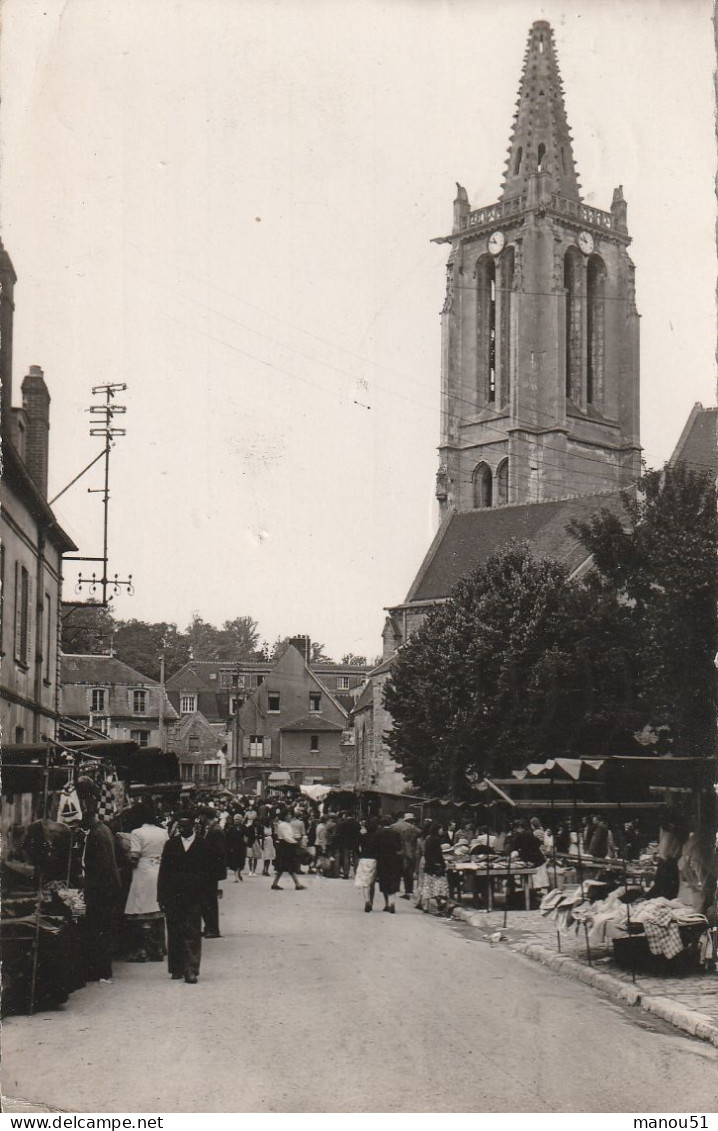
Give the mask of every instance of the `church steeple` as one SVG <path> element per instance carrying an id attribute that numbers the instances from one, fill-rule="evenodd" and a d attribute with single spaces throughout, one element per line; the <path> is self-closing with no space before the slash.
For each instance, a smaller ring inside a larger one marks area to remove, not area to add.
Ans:
<path id="1" fill-rule="evenodd" d="M 628 254 L 627 206 L 620 185 L 607 212 L 581 201 L 551 27 L 542 20 L 531 26 L 501 199 L 473 209 L 465 188 L 457 186 L 451 234 L 436 241 L 451 244 L 442 321 L 442 384 L 440 461 L 436 492 L 443 512 L 534 502 L 622 488 L 640 474 L 639 403 L 639 318 L 636 308 L 633 264 Z"/>
<path id="2" fill-rule="evenodd" d="M 575 201 L 581 200 L 563 97 L 563 90 L 556 58 L 552 29 L 547 21 L 538 21 L 533 24 L 529 34 L 512 133 L 508 161 L 505 169 L 501 200 L 513 198 L 525 191 L 530 175 L 538 173 L 545 175 L 552 191 Z"/>

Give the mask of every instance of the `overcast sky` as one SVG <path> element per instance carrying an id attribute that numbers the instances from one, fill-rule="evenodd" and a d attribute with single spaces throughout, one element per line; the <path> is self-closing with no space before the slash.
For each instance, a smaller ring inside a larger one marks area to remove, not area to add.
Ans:
<path id="1" fill-rule="evenodd" d="M 450 231 L 455 180 L 467 186 L 472 208 L 497 200 L 528 30 L 535 18 L 553 24 L 584 200 L 606 210 L 620 182 L 628 202 L 641 322 L 643 446 L 650 466 L 668 458 L 694 401 L 715 402 L 715 244 L 712 8 L 708 0 L 590 0 L 543 4 L 503 0 L 2 0 L 2 236 L 18 275 L 15 324 L 15 396 L 29 364 L 42 364 L 52 396 L 50 496 L 62 488 L 99 450 L 88 431 L 92 384 L 127 381 L 127 431 L 112 456 L 111 571 L 135 575 L 136 595 L 116 601 L 118 616 L 186 623 L 195 610 L 214 623 L 245 613 L 258 619 L 263 637 L 308 632 L 336 657 L 349 650 L 377 654 L 385 605 L 402 601 L 436 528 L 434 481 L 439 424 L 440 321 L 447 249 L 429 241 Z M 91 473 L 57 503 L 57 515 L 87 555 L 101 548 L 99 475 Z"/>

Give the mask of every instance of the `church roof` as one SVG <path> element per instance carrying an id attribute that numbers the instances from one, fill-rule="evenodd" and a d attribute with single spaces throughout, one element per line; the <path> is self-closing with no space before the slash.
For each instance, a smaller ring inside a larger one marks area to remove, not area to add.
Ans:
<path id="1" fill-rule="evenodd" d="M 680 463 L 686 466 L 689 470 L 698 472 L 709 471 L 718 475 L 718 407 L 705 408 L 698 401 L 694 406 L 669 462 L 670 467 Z"/>
<path id="2" fill-rule="evenodd" d="M 450 513 L 440 530 L 407 597 L 407 603 L 436 600 L 448 597 L 457 582 L 480 566 L 489 556 L 515 540 L 527 541 L 535 557 L 556 559 L 566 564 L 571 572 L 579 568 L 589 556 L 586 550 L 567 529 L 570 520 L 585 521 L 604 507 L 618 513 L 622 508 L 620 493 L 613 492 L 579 496 L 539 503 L 531 503 Z"/>
<path id="3" fill-rule="evenodd" d="M 563 89 L 557 62 L 551 26 L 547 21 L 537 21 L 531 26 L 526 50 L 504 179 L 501 199 L 506 200 L 519 195 L 525 190 L 530 174 L 540 172 L 549 174 L 553 191 L 573 200 L 580 201 L 580 188 L 572 152 L 572 145 L 563 98 Z"/>

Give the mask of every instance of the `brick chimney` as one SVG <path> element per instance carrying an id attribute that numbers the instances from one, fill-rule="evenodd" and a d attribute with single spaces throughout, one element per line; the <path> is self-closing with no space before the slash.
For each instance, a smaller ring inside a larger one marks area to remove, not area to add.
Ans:
<path id="1" fill-rule="evenodd" d="M 295 647 L 300 653 L 304 659 L 305 663 L 309 664 L 311 657 L 311 641 L 310 637 L 306 635 L 302 635 L 289 638 L 289 644 Z"/>
<path id="2" fill-rule="evenodd" d="M 43 370 L 38 366 L 32 365 L 22 383 L 22 399 L 28 422 L 25 455 L 25 462 L 27 469 L 43 497 L 47 496 L 49 438 L 49 414 L 50 396 L 44 378 Z"/>

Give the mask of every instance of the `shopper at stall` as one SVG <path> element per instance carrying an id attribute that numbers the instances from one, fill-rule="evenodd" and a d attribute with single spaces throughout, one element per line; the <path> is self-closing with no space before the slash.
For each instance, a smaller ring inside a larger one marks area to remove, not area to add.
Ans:
<path id="1" fill-rule="evenodd" d="M 159 905 L 166 915 L 168 942 L 168 969 L 174 980 L 183 978 L 188 985 L 197 983 L 200 969 L 202 909 L 212 869 L 205 840 L 196 829 L 193 813 L 183 812 L 178 819 L 178 834 L 167 841 L 163 850 L 159 871 L 157 892 Z"/>
<path id="2" fill-rule="evenodd" d="M 424 827 L 424 870 L 422 886 L 417 907 L 427 913 L 435 907 L 438 914 L 444 914 L 448 906 L 449 890 L 442 847 L 446 830 L 440 825 L 432 821 L 427 821 Z"/>
<path id="3" fill-rule="evenodd" d="M 156 823 L 155 816 L 150 806 L 145 806 L 135 815 L 140 824 L 130 832 L 130 858 L 133 869 L 130 888 L 124 910 L 132 940 L 132 949 L 129 961 L 162 961 L 165 953 L 165 931 L 164 916 L 157 901 L 157 884 L 160 862 L 164 846 L 168 839 L 167 832 Z"/>
<path id="4" fill-rule="evenodd" d="M 384 898 L 384 912 L 395 913 L 395 905 L 392 898 L 398 891 L 400 886 L 402 861 L 401 856 L 401 839 L 399 833 L 392 827 L 393 821 L 392 816 L 387 814 L 381 820 L 381 826 L 376 833 L 375 842 L 375 848 L 377 864 L 376 881 Z"/>
<path id="5" fill-rule="evenodd" d="M 376 842 L 378 825 L 376 819 L 370 817 L 363 826 L 360 837 L 356 870 L 354 884 L 363 892 L 364 900 L 364 912 L 371 912 L 373 907 L 377 867 L 377 851 Z"/>
<path id="6" fill-rule="evenodd" d="M 121 893 L 121 881 L 116 861 L 114 838 L 109 828 L 98 819 L 94 801 L 87 798 L 82 824 L 87 832 L 82 858 L 84 882 L 86 944 L 87 948 L 87 980 L 110 984 L 113 979 L 112 963 L 113 915 Z"/>
<path id="7" fill-rule="evenodd" d="M 511 852 L 517 852 L 518 856 L 525 864 L 536 867 L 544 863 L 544 859 L 540 843 L 530 830 L 526 822 L 521 820 L 516 822 L 512 833 L 511 844 Z"/>

